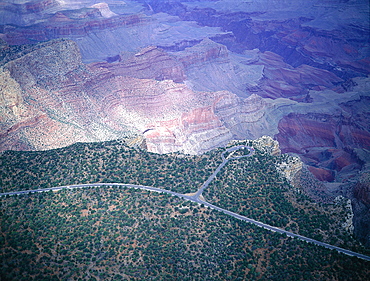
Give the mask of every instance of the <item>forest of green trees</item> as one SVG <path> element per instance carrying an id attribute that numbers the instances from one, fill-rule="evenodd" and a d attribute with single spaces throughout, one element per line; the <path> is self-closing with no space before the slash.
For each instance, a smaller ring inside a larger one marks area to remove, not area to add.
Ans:
<path id="1" fill-rule="evenodd" d="M 2 280 L 189 280 L 365 280 L 369 273 L 369 263 L 364 261 L 265 230 L 215 211 L 170 195 L 120 187 L 97 187 L 91 188 L 32 194 L 1 198 L 1 240 L 0 267 Z"/>
<path id="2" fill-rule="evenodd" d="M 199 156 L 193 156 L 176 153 L 172 154 L 157 154 L 148 152 L 139 148 L 133 149 L 118 141 L 97 143 L 77 143 L 68 147 L 45 151 L 5 151 L 0 156 L 0 186 L 3 192 L 51 187 L 74 184 L 106 182 L 128 183 L 161 187 L 181 193 L 195 192 L 221 162 L 221 149 L 216 150 Z"/>
<path id="3" fill-rule="evenodd" d="M 321 241 L 344 248 L 350 248 L 355 251 L 363 251 L 370 253 L 346 231 L 341 226 L 343 219 L 344 206 L 339 207 L 332 204 L 317 204 L 301 191 L 295 190 L 277 170 L 275 164 L 285 161 L 286 155 L 274 156 L 260 152 L 256 149 L 256 153 L 251 157 L 232 160 L 225 166 L 204 192 L 203 195 L 206 201 L 221 207 L 265 223 L 271 225 L 275 226 Z"/>
<path id="4" fill-rule="evenodd" d="M 68 190 L 0 197 L 0 265 L 0 280 L 286 280 L 366 280 L 370 273 L 370 263 L 260 228 L 197 204 L 166 194 L 115 186 Z M 156 186 L 182 193 L 195 192 L 221 162 L 222 148 L 197 156 L 183 155 L 179 153 L 164 155 L 154 154 L 138 148 L 130 148 L 118 141 L 100 143 L 80 143 L 64 148 L 40 152 L 24 152 L 6 151 L 0 155 L 0 184 L 3 192 L 82 183 L 111 182 L 129 183 Z M 342 219 L 339 207 L 328 204 L 316 204 L 302 192 L 297 192 L 277 170 L 275 164 L 284 160 L 286 156 L 272 156 L 256 149 L 254 156 L 229 161 L 204 192 L 204 198 L 211 203 L 243 215 L 313 238 L 369 255 L 368 251 L 340 227 Z M 237 151 L 234 155 L 242 155 L 248 151 Z"/>

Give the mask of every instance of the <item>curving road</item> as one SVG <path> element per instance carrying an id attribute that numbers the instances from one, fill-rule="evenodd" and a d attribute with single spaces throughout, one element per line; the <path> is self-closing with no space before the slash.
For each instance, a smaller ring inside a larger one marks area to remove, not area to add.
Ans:
<path id="1" fill-rule="evenodd" d="M 370 261 L 370 256 L 365 255 L 342 248 L 318 241 L 314 239 L 290 232 L 255 220 L 216 206 L 200 199 L 200 196 L 203 191 L 216 176 L 221 169 L 231 160 L 252 156 L 255 150 L 251 147 L 240 145 L 238 146 L 232 147 L 223 152 L 221 156 L 223 161 L 215 171 L 199 189 L 195 194 L 191 196 L 156 187 L 147 186 L 131 184 L 113 183 L 100 183 L 84 184 L 61 186 L 56 187 L 21 191 L 16 191 L 4 193 L 0 193 L 0 197 L 8 195 L 17 195 L 42 192 L 55 191 L 63 189 L 70 189 L 105 186 L 121 186 L 131 188 L 139 189 L 170 194 L 176 196 L 195 202 L 224 213 L 235 218 L 251 223 L 268 230 L 289 236 L 290 237 L 299 239 L 306 242 L 315 244 L 350 256 L 354 256 L 363 260 Z M 224 157 L 225 153 L 235 151 L 241 149 L 248 149 L 250 153 L 247 155 L 238 156 L 229 158 Z"/>

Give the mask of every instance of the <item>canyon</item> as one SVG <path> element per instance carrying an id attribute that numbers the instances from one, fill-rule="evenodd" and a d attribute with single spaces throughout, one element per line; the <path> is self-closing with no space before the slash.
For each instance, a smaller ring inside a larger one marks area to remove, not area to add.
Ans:
<path id="1" fill-rule="evenodd" d="M 0 8 L 0 150 L 46 150 L 65 146 L 78 142 L 92 142 L 119 139 L 139 140 L 149 151 L 157 153 L 183 152 L 189 154 L 199 154 L 227 144 L 231 140 L 256 139 L 266 134 L 278 141 L 281 151 L 301 157 L 307 173 L 313 174 L 313 180 L 321 180 L 322 197 L 331 198 L 341 195 L 352 200 L 354 215 L 354 232 L 364 244 L 370 245 L 366 216 L 369 212 L 368 191 L 370 136 L 370 93 L 369 5 L 363 1 L 246 1 L 124 1 L 109 1 L 102 3 L 91 1 L 17 1 L 3 2 Z"/>

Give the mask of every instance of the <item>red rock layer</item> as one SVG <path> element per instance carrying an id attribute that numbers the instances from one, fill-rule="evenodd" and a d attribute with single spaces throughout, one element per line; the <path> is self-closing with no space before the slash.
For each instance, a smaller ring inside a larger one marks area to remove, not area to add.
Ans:
<path id="1" fill-rule="evenodd" d="M 25 11 L 29 13 L 38 13 L 44 11 L 53 7 L 59 6 L 60 4 L 58 1 L 54 0 L 40 0 L 42 1 L 32 2 L 28 2 L 21 6 L 24 7 Z"/>
<path id="2" fill-rule="evenodd" d="M 108 29 L 113 29 L 126 26 L 130 26 L 142 24 L 148 20 L 143 14 L 123 15 L 117 15 L 116 17 L 106 18 L 95 18 L 95 17 L 83 19 L 72 19 L 60 13 L 58 13 L 46 23 L 42 23 L 32 28 L 19 28 L 15 29 L 11 26 L 5 26 L 4 29 L 5 37 L 3 38 L 9 45 L 27 44 L 25 43 L 31 44 L 37 42 L 58 38 L 65 36 L 83 36 L 91 32 Z"/>
<path id="3" fill-rule="evenodd" d="M 7 10 L 5 11 L 21 14 L 38 13 L 43 12 L 49 9 L 60 5 L 59 1 L 53 0 L 42 0 L 38 1 L 32 2 L 27 2 L 23 4 L 1 3 L 2 5 L 2 9 Z"/>
<path id="4" fill-rule="evenodd" d="M 308 168 L 309 170 L 318 180 L 326 182 L 333 182 L 335 179 L 335 174 L 331 170 L 309 166 Z"/>
<path id="5" fill-rule="evenodd" d="M 133 56 L 116 63 L 98 63 L 94 64 L 94 67 L 100 67 L 105 68 L 116 75 L 121 76 L 126 76 L 140 78 L 162 80 L 168 79 L 177 82 L 183 82 L 185 79 L 185 74 L 184 67 L 173 57 L 164 52 L 162 49 L 152 46 L 151 45 Z"/>
<path id="6" fill-rule="evenodd" d="M 256 64 L 264 65 L 264 79 L 260 85 L 262 90 L 259 94 L 264 97 L 274 98 L 284 97 L 299 101 L 303 101 L 307 98 L 308 90 L 312 89 L 317 90 L 322 90 L 326 88 L 334 88 L 338 83 L 343 82 L 343 80 L 327 70 L 320 69 L 306 65 L 301 65 L 295 68 L 287 64 L 281 56 L 271 52 L 266 52 L 260 55 L 260 59 Z"/>
<path id="7" fill-rule="evenodd" d="M 366 126 L 362 126 L 364 115 L 359 119 L 352 116 L 343 117 L 343 113 L 321 114 L 312 114 L 290 114 L 281 119 L 278 126 L 279 132 L 276 137 L 281 146 L 282 152 L 289 152 L 298 153 L 308 164 L 314 166 L 309 170 L 321 180 L 330 181 L 334 180 L 333 172 L 338 172 L 347 167 L 359 165 L 358 159 L 353 155 L 352 150 L 355 148 L 370 148 L 370 134 Z M 352 110 L 358 108 L 351 101 Z M 342 106 L 349 110 L 349 104 Z M 364 101 L 356 101 L 360 104 Z"/>
<path id="8" fill-rule="evenodd" d="M 185 52 L 182 52 L 175 54 L 178 58 L 179 61 L 183 64 L 185 68 L 189 67 L 192 65 L 197 64 L 218 58 L 224 58 L 228 56 L 228 52 L 226 47 L 224 45 L 218 44 L 207 38 L 203 40 L 198 44 L 192 47 L 186 48 Z"/>
<path id="9" fill-rule="evenodd" d="M 187 153 L 199 153 L 227 143 L 232 137 L 232 133 L 224 125 L 228 119 L 232 119 L 235 113 L 244 112 L 247 118 L 256 114 L 254 102 L 246 102 L 241 109 L 236 96 L 229 92 L 195 93 L 185 85 L 169 80 L 157 81 L 153 79 L 141 79 L 118 75 L 128 69 L 119 69 L 119 65 L 126 67 L 124 63 L 117 64 L 112 72 L 101 64 L 86 66 L 81 63 L 77 46 L 74 42 L 66 40 L 57 40 L 33 49 L 15 60 L 9 62 L 4 65 L 5 72 L 0 75 L 0 84 L 12 85 L 0 104 L 1 108 L 8 113 L 2 121 L 0 149 L 49 149 L 67 145 L 79 141 L 99 141 L 119 138 L 124 136 L 145 134 L 147 145 L 151 151 L 163 153 L 182 150 Z M 131 69 L 137 69 L 136 73 L 144 73 L 147 66 L 152 62 L 160 65 L 162 58 L 169 59 L 156 49 L 146 49 L 135 56 L 138 61 L 144 58 L 144 63 L 131 63 Z"/>

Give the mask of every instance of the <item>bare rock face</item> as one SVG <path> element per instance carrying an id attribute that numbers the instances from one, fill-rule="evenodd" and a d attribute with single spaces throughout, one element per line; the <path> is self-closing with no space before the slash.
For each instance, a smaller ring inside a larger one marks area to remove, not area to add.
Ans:
<path id="1" fill-rule="evenodd" d="M 183 64 L 187 78 L 187 82 L 194 90 L 219 89 L 228 90 L 242 97 L 249 96 L 252 92 L 262 97 L 275 99 L 280 98 L 287 98 L 298 101 L 305 102 L 309 101 L 309 90 L 322 90 L 326 89 L 343 90 L 337 86 L 344 81 L 331 72 L 304 64 L 297 67 L 293 67 L 285 62 L 283 57 L 269 51 L 261 52 L 257 49 L 253 50 L 249 50 L 237 55 L 229 52 L 225 46 L 208 39 L 202 41 L 194 46 L 184 49 L 186 50 L 171 53 Z"/>
<path id="2" fill-rule="evenodd" d="M 2 111 L 1 117 L 1 125 L 4 125 L 5 120 L 9 119 L 11 116 L 15 118 L 19 118 L 22 114 L 23 108 L 22 109 L 23 103 L 23 99 L 19 83 L 12 78 L 8 70 L 4 70 L 0 72 L 0 85 L 1 90 L 0 95 L 0 103 L 3 107 L 7 109 L 7 111 Z"/>
<path id="3" fill-rule="evenodd" d="M 232 137 L 232 135 L 228 129 L 224 126 L 222 124 L 217 116 L 216 116 L 212 107 L 206 106 L 207 107 L 196 108 L 188 112 L 183 114 L 178 118 L 172 120 L 160 122 L 156 125 L 151 123 L 148 130 L 145 134 L 148 149 L 151 151 L 161 153 L 173 151 L 181 151 L 185 153 L 192 154 L 202 153 L 214 148 L 225 145 Z"/>
<path id="4" fill-rule="evenodd" d="M 184 66 L 186 68 L 190 67 L 191 65 L 204 63 L 214 59 L 228 57 L 228 53 L 227 49 L 224 45 L 218 44 L 208 38 L 203 40 L 198 44 L 194 46 L 187 48 L 182 52 L 173 53 Z"/>
<path id="5" fill-rule="evenodd" d="M 299 157 L 285 154 L 284 159 L 281 163 L 276 163 L 276 168 L 283 177 L 289 181 L 292 185 L 298 189 L 302 188 L 298 183 L 296 186 L 296 180 L 297 174 L 301 172 L 303 168 L 304 164 Z M 262 136 L 261 137 L 253 141 L 253 147 L 266 153 L 274 156 L 281 155 L 281 152 L 278 141 L 274 140 L 271 136 Z"/>
<path id="6" fill-rule="evenodd" d="M 6 1 L 2 2 L 2 6 L 0 10 L 0 24 L 26 25 L 40 19 L 40 15 L 60 6 L 60 1 L 54 0 L 42 0 L 38 1 Z"/>
<path id="7" fill-rule="evenodd" d="M 96 133 L 103 124 L 99 114 L 94 113 L 93 104 L 85 94 L 85 83 L 94 78 L 102 78 L 102 74 L 94 73 L 82 64 L 78 47 L 74 42 L 65 40 L 58 40 L 31 47 L 22 53 L 15 56 L 16 58 L 5 63 L 1 70 L 2 83 L 7 85 L 9 91 L 2 91 L 3 97 L 3 103 L 1 103 L 1 111 L 5 113 L 2 121 L 0 149 L 32 149 L 40 150 L 54 148 L 72 144 L 78 141 L 91 141 L 104 139 Z M 112 138 L 112 133 L 107 130 L 105 138 Z"/>
<path id="8" fill-rule="evenodd" d="M 181 56 L 173 56 L 156 47 L 147 47 L 134 55 L 114 63 L 96 63 L 89 65 L 82 64 L 78 47 L 74 42 L 67 40 L 57 40 L 32 46 L 15 55 L 8 55 L 4 63 L 2 76 L 11 94 L 4 94 L 4 112 L 8 112 L 4 121 L 4 149 L 15 147 L 27 147 L 33 149 L 44 149 L 64 145 L 78 141 L 93 141 L 119 138 L 127 134 L 131 135 L 145 133 L 147 145 L 151 151 L 163 153 L 177 151 L 182 151 L 193 154 L 200 153 L 226 143 L 231 139 L 252 139 L 277 132 L 277 138 L 282 144 L 282 150 L 303 155 L 306 161 L 314 161 L 311 166 L 321 163 L 320 169 L 340 171 L 349 165 L 358 165 L 350 151 L 344 152 L 343 148 L 366 142 L 368 137 L 360 131 L 353 130 L 347 125 L 350 121 L 342 118 L 342 111 L 356 111 L 359 105 L 355 103 L 343 103 L 343 108 L 332 115 L 323 115 L 319 113 L 308 113 L 312 105 L 303 105 L 289 99 L 265 99 L 255 93 L 243 98 L 228 91 L 200 92 L 192 90 L 187 84 L 176 83 L 184 80 L 187 69 L 180 61 Z M 203 51 L 198 54 L 199 63 L 195 65 L 226 59 L 225 49 L 206 39 L 199 47 Z M 20 137 L 20 133 L 25 126 L 33 127 L 29 124 L 68 131 L 71 135 L 60 137 L 61 143 L 56 145 L 58 138 L 43 142 L 41 136 L 50 134 L 46 129 L 40 129 L 26 137 Z M 312 100 L 323 105 L 330 103 L 332 99 L 319 95 Z M 351 117 L 358 124 L 364 125 L 366 121 L 357 117 Z M 326 149 L 326 154 L 315 150 L 319 145 Z M 21 117 L 21 112 L 26 120 L 18 120 L 14 114 Z M 321 179 L 328 180 L 334 178 L 335 174 L 331 178 L 318 176 Z M 26 140 L 23 145 L 18 145 L 20 139 Z M 192 50 L 182 53 L 186 58 Z M 17 138 L 11 136 L 13 132 L 18 132 Z M 344 120 L 338 129 L 338 120 Z M 346 99 L 338 93 L 338 99 Z M 311 169 L 317 175 L 319 169 Z"/>
<path id="9" fill-rule="evenodd" d="M 230 130 L 233 134 L 235 139 L 241 139 L 247 136 L 251 136 L 253 138 L 260 137 L 262 132 L 257 128 L 260 126 L 260 121 L 262 121 L 265 113 L 265 107 L 266 105 L 264 101 L 260 96 L 256 95 L 252 95 L 247 98 L 243 99 L 236 96 L 228 96 L 219 101 L 216 105 L 216 112 L 223 122 Z"/>
<path id="10" fill-rule="evenodd" d="M 307 65 L 303 64 L 295 68 L 285 62 L 283 57 L 268 51 L 260 55 L 260 61 L 257 63 L 264 66 L 264 70 L 265 80 L 261 83 L 260 87 L 262 91 L 259 94 L 264 97 L 275 98 L 283 97 L 292 99 L 294 100 L 303 101 L 307 98 L 308 90 L 313 89 L 319 89 L 321 90 L 326 88 L 333 89 L 343 80 L 327 70 L 320 69 Z"/>
<path id="11" fill-rule="evenodd" d="M 290 157 L 286 159 L 286 161 L 281 163 L 278 167 L 278 168 L 285 177 L 289 181 L 292 183 L 297 174 L 297 173 L 301 171 L 303 166 L 303 162 L 301 161 L 299 157 L 295 157 L 291 156 Z"/>
<path id="12" fill-rule="evenodd" d="M 279 123 L 279 133 L 276 137 L 280 144 L 283 152 L 292 152 L 300 154 L 306 162 L 311 165 L 310 171 L 323 181 L 334 181 L 336 177 L 336 173 L 347 170 L 351 167 L 355 167 L 359 168 L 359 161 L 353 152 L 353 148 L 370 147 L 370 136 L 368 128 L 363 119 L 366 115 L 357 116 L 353 110 L 363 104 L 368 99 L 364 97 L 356 102 L 345 103 L 341 104 L 344 111 L 333 112 L 330 114 L 312 113 L 308 114 L 290 114 L 284 117 Z"/>
<path id="13" fill-rule="evenodd" d="M 225 144 L 234 137 L 238 123 L 258 121 L 263 115 L 262 111 L 264 105 L 260 97 L 253 95 L 242 101 L 236 95 L 226 91 L 212 92 L 194 92 L 185 85 L 169 80 L 142 79 L 120 75 L 125 73 L 127 64 L 119 63 L 110 69 L 106 64 L 93 64 L 89 66 L 82 64 L 76 43 L 66 40 L 58 40 L 34 46 L 20 54 L 15 55 L 13 60 L 9 59 L 4 65 L 0 76 L 3 87 L 1 108 L 4 113 L 1 130 L 1 149 L 34 149 L 39 150 L 60 147 L 79 141 L 99 141 L 144 134 L 149 151 L 163 153 L 177 151 L 194 154 L 200 153 Z M 151 66 L 148 61 L 158 62 L 164 55 L 155 49 L 144 49 L 137 57 L 145 56 L 149 53 L 159 53 L 159 57 L 150 55 L 143 64 L 131 64 L 132 68 L 137 67 L 136 76 L 146 72 L 139 67 Z"/>
<path id="14" fill-rule="evenodd" d="M 335 180 L 335 172 L 329 169 L 321 168 L 313 166 L 309 166 L 308 169 L 317 179 L 323 182 L 334 182 Z"/>
<path id="15" fill-rule="evenodd" d="M 185 71 L 183 65 L 177 60 L 173 56 L 169 55 L 160 48 L 153 46 L 149 46 L 137 53 L 125 59 L 121 58 L 119 62 L 113 63 L 95 63 L 94 67 L 102 67 L 107 69 L 116 75 L 159 80 L 172 80 L 176 82 L 183 82 L 185 79 Z"/>
<path id="16" fill-rule="evenodd" d="M 158 81 L 147 79 L 138 79 L 118 76 L 94 85 L 90 90 L 90 96 L 97 100 L 97 104 L 102 104 L 101 110 L 111 119 L 134 127 L 140 132 L 144 134 L 148 150 L 159 153 L 164 153 L 176 151 L 182 151 L 193 154 L 209 150 L 222 144 L 231 137 L 230 133 L 223 125 L 208 105 L 216 93 L 196 93 L 187 88 L 184 84 L 178 84 L 170 80 Z M 101 89 L 106 90 L 103 96 Z"/>
<path id="17" fill-rule="evenodd" d="M 262 151 L 271 155 L 276 156 L 281 154 L 279 143 L 271 137 L 269 136 L 262 136 L 257 139 L 253 141 L 253 146 Z"/>
<path id="18" fill-rule="evenodd" d="M 338 206 L 342 205 L 344 207 L 345 213 L 345 219 L 343 223 L 342 222 L 342 227 L 351 234 L 353 234 L 354 227 L 353 224 L 353 216 L 354 218 L 353 210 L 351 202 L 351 200 L 340 195 L 341 196 L 338 196 L 333 200 L 334 204 Z"/>
<path id="19" fill-rule="evenodd" d="M 111 1 L 107 3 L 97 3 L 93 1 L 55 1 L 51 0 L 39 1 L 32 1 L 19 5 L 7 0 L 0 8 L 0 22 L 1 28 L 0 37 L 11 45 L 31 44 L 61 38 L 74 40 L 78 45 L 81 51 L 83 61 L 87 63 L 107 60 L 121 53 L 135 54 L 140 50 L 150 45 L 166 47 L 193 45 L 205 38 L 227 33 L 216 27 L 204 27 L 183 21 L 177 17 L 170 16 L 164 13 L 153 14 L 147 11 L 148 6 L 130 0 L 128 4 L 123 1 Z"/>
<path id="20" fill-rule="evenodd" d="M 35 41 L 37 42 L 60 38 L 77 37 L 85 36 L 90 33 L 96 32 L 107 29 L 111 29 L 124 28 L 142 24 L 146 22 L 147 18 L 143 15 L 138 14 L 130 15 L 118 15 L 115 17 L 105 17 L 100 14 L 100 9 L 95 7 L 89 11 L 78 15 L 70 14 L 69 11 L 61 11 L 36 26 L 36 28 L 22 27 L 14 28 L 9 26 L 5 26 L 6 37 L 3 38 L 10 44 L 29 44 Z"/>
<path id="21" fill-rule="evenodd" d="M 301 188 L 300 184 L 296 184 L 297 174 L 301 172 L 304 166 L 304 165 L 300 158 L 296 156 L 293 156 L 285 154 L 284 159 L 281 163 L 276 163 L 276 168 L 284 178 L 288 180 L 292 185 L 298 189 Z M 259 150 L 263 152 L 274 156 L 281 155 L 281 152 L 278 141 L 274 140 L 271 136 L 262 136 L 252 142 L 254 147 Z"/>
<path id="22" fill-rule="evenodd" d="M 149 151 L 161 153 L 180 151 L 192 154 L 198 154 L 223 145 L 232 139 L 257 138 L 277 125 L 268 121 L 274 116 L 274 110 L 266 111 L 271 105 L 266 103 L 263 98 L 255 94 L 242 98 L 228 91 L 206 92 L 197 92 L 190 89 L 186 84 L 176 83 L 176 79 L 183 80 L 183 68 L 177 59 L 166 54 L 160 49 L 153 47 L 145 48 L 132 57 L 117 63 L 97 63 L 89 65 L 82 64 L 77 45 L 72 40 L 56 40 L 29 47 L 20 53 L 9 55 L 4 62 L 2 77 L 9 90 L 9 95 L 5 91 L 2 105 L 4 112 L 8 112 L 3 121 L 1 149 L 48 149 L 63 146 L 79 141 L 99 141 L 144 134 Z M 205 60 L 211 60 L 212 56 L 207 58 L 208 52 L 204 52 Z M 216 47 L 209 42 L 205 41 L 204 45 Z M 173 80 L 165 80 L 167 76 Z"/>
<path id="23" fill-rule="evenodd" d="M 243 98 L 248 97 L 251 93 L 248 88 L 254 87 L 258 87 L 259 83 L 262 79 L 264 66 L 256 64 L 259 58 L 259 54 L 258 50 L 254 50 L 242 55 L 232 53 L 223 45 L 215 42 L 209 39 L 204 39 L 199 44 L 186 48 L 182 51 L 170 52 L 183 64 L 186 74 L 186 83 L 193 89 L 197 91 L 212 91 L 225 90 L 230 91 Z"/>
<path id="24" fill-rule="evenodd" d="M 108 18 L 112 17 L 117 16 L 117 14 L 111 11 L 107 3 L 98 3 L 93 5 L 92 4 L 91 8 L 95 8 L 98 9 L 101 14 L 104 18 Z"/>

